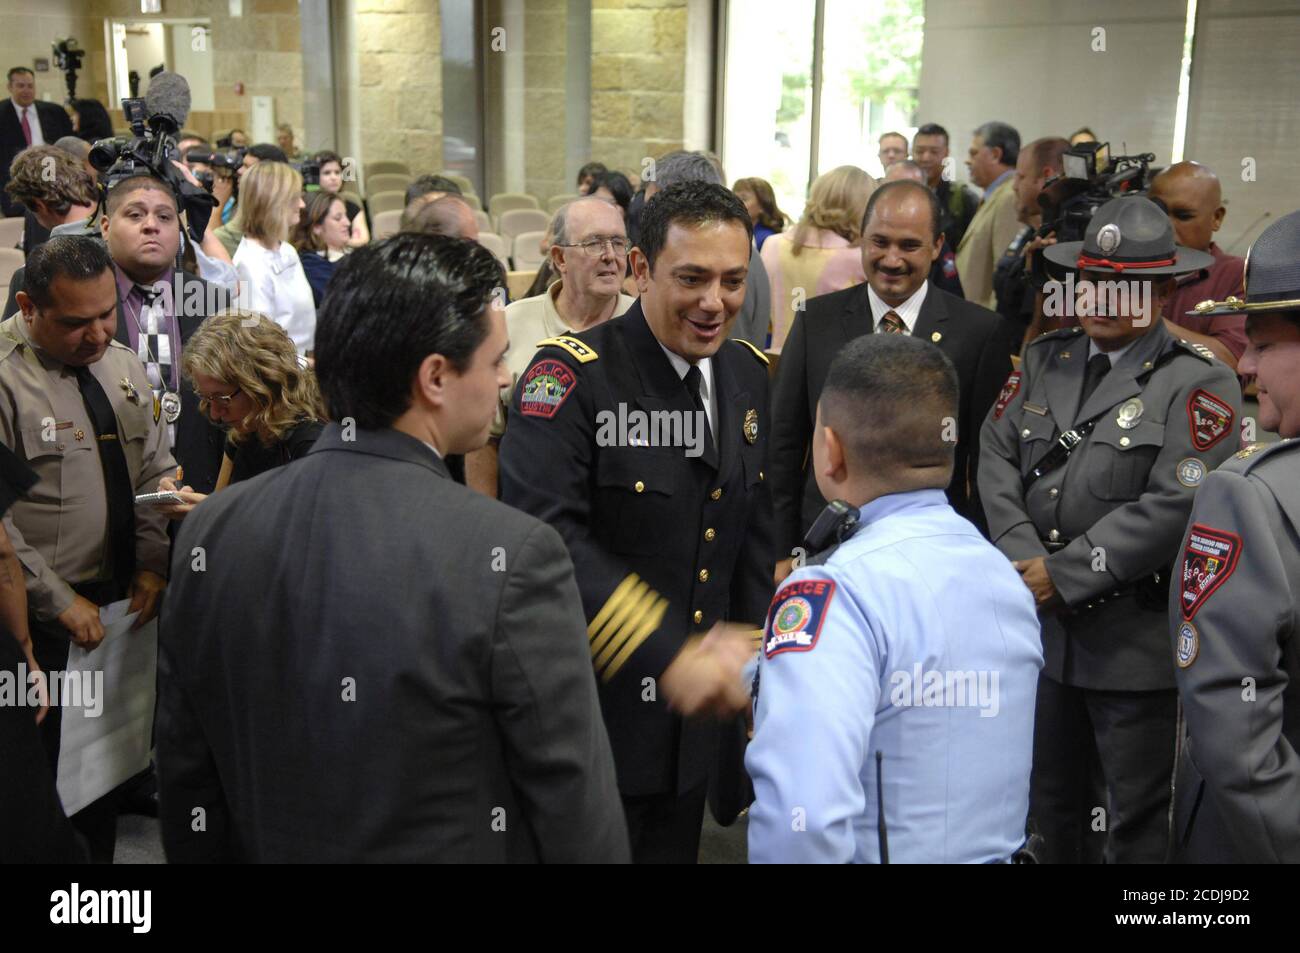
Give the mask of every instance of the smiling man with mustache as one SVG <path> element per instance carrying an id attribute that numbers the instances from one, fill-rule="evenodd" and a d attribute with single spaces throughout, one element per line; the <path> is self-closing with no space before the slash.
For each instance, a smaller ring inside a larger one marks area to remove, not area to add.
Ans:
<path id="1" fill-rule="evenodd" d="M 740 670 L 754 656 L 755 638 L 771 593 L 771 505 L 766 483 L 768 415 L 766 357 L 749 343 L 726 338 L 744 300 L 752 233 L 749 215 L 736 195 L 718 184 L 689 181 L 660 190 L 647 202 L 631 261 L 641 298 L 629 311 L 586 331 L 544 339 L 515 390 L 500 454 L 502 500 L 552 524 L 568 543 L 587 617 L 592 656 L 636 862 L 695 862 L 709 777 L 719 750 L 716 726 L 694 714 L 732 715 L 748 703 Z M 701 455 L 629 436 L 624 445 L 609 445 L 597 423 L 600 416 L 620 409 L 708 425 Z M 732 746 L 730 761 L 718 760 L 731 783 L 739 770 L 739 750 Z M 512 347 L 530 347 L 538 342 L 513 340 Z"/>

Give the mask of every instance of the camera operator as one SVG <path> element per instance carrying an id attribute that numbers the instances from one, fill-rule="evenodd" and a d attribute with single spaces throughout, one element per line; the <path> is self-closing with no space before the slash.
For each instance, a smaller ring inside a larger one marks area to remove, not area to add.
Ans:
<path id="1" fill-rule="evenodd" d="M 11 178 L 4 191 L 28 209 L 28 214 L 54 237 L 61 235 L 76 235 L 98 237 L 99 231 L 96 214 L 97 196 L 95 183 L 75 158 L 56 146 L 35 146 L 22 152 L 11 166 Z M 8 317 L 18 311 L 16 294 L 23 289 L 26 267 L 19 267 L 10 278 L 8 297 L 0 317 Z M 26 249 L 29 254 L 35 247 Z"/>
<path id="2" fill-rule="evenodd" d="M 287 164 L 287 158 L 278 146 L 262 143 L 250 147 L 242 153 L 241 162 L 236 170 L 233 182 L 234 209 L 232 214 L 228 217 L 223 214 L 223 224 L 215 230 L 216 237 L 232 260 L 244 235 L 244 229 L 239 210 L 239 185 L 247 171 L 263 161 L 276 162 Z"/>
<path id="3" fill-rule="evenodd" d="M 1221 226 L 1226 212 L 1222 199 L 1220 180 L 1211 169 L 1193 161 L 1183 161 L 1170 166 L 1152 180 L 1150 196 L 1165 206 L 1179 243 L 1211 255 L 1215 261 L 1209 267 L 1185 276 L 1178 283 L 1163 312 L 1171 333 L 1207 347 L 1234 370 L 1247 345 L 1244 316 L 1237 314 L 1203 316 L 1191 314 L 1202 301 L 1224 301 L 1230 296 L 1245 297 L 1244 278 L 1245 259 L 1225 254 L 1212 239 Z"/>
<path id="4" fill-rule="evenodd" d="M 11 165 L 18 153 L 31 146 L 48 144 L 73 132 L 71 121 L 64 109 L 57 104 L 36 100 L 35 76 L 32 70 L 17 65 L 8 71 L 7 86 L 10 97 L 8 104 L 0 103 L 0 208 L 6 216 L 23 215 L 23 208 L 6 193 L 4 188 L 9 179 Z"/>
<path id="5" fill-rule="evenodd" d="M 1047 180 L 1061 174 L 1061 156 L 1069 147 L 1068 140 L 1056 137 L 1046 137 L 1034 141 L 1023 148 L 1018 157 L 1013 185 L 1017 220 L 1024 226 L 1004 252 L 995 268 L 993 281 L 998 313 L 1019 326 L 1022 338 L 1026 336 L 1033 324 L 1035 296 L 1042 284 L 1030 273 L 1031 255 L 1041 244 L 1033 244 L 1035 235 L 1042 225 L 1042 210 L 1038 198 Z"/>

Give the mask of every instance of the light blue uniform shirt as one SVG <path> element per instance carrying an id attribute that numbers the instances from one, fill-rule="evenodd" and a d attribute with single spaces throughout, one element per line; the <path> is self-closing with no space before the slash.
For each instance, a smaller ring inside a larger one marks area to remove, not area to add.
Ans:
<path id="1" fill-rule="evenodd" d="M 879 862 L 876 753 L 881 751 L 889 862 L 993 862 L 1007 859 L 1023 842 L 1028 803 L 1036 687 L 1043 656 L 1033 597 L 1008 560 L 950 507 L 941 489 L 887 495 L 863 506 L 857 531 L 821 565 L 799 568 L 780 586 L 765 623 L 753 736 L 745 760 L 756 791 L 748 828 L 750 862 Z"/>

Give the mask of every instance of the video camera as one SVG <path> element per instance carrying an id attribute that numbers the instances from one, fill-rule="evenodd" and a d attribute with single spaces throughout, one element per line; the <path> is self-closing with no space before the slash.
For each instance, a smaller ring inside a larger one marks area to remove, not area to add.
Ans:
<path id="1" fill-rule="evenodd" d="M 68 90 L 68 101 L 70 102 L 76 98 L 77 73 L 82 67 L 82 60 L 85 54 L 84 50 L 80 49 L 76 39 L 70 38 L 55 40 L 52 46 L 53 57 L 57 68 L 64 72 Z"/>
<path id="2" fill-rule="evenodd" d="M 1043 210 L 1043 225 L 1037 232 L 1038 237 L 1054 236 L 1058 242 L 1082 241 L 1095 210 L 1108 201 L 1123 194 L 1144 194 L 1149 188 L 1149 167 L 1156 157 L 1150 153 L 1111 157 L 1109 143 L 1083 142 L 1071 147 L 1062 156 L 1062 173 L 1046 182 L 1038 200 Z M 1035 278 L 1061 277 L 1043 269 L 1048 266 L 1043 255 L 1034 255 L 1033 271 Z"/>
<path id="3" fill-rule="evenodd" d="M 204 188 L 189 182 L 173 162 L 177 156 L 176 137 L 190 111 L 190 94 L 187 82 L 178 74 L 163 72 L 152 78 L 147 97 L 122 99 L 122 106 L 133 135 L 99 140 L 93 144 L 89 156 L 90 164 L 103 174 L 107 190 L 126 178 L 143 175 L 160 180 L 170 188 L 186 216 L 191 234 L 195 241 L 200 241 L 216 201 Z"/>
<path id="4" fill-rule="evenodd" d="M 199 148 L 189 150 L 184 156 L 184 161 L 198 180 L 209 193 L 213 192 L 214 176 L 211 169 L 218 168 L 229 170 L 233 175 L 237 175 L 237 171 L 242 165 L 244 156 L 247 151 L 247 147 L 241 147 L 228 151 L 213 151 Z M 193 169 L 194 164 L 207 165 L 210 169 Z"/>
<path id="5" fill-rule="evenodd" d="M 316 158 L 312 157 L 303 160 L 298 163 L 291 163 L 291 165 L 302 177 L 305 191 L 318 191 L 320 186 L 320 178 L 321 164 Z"/>

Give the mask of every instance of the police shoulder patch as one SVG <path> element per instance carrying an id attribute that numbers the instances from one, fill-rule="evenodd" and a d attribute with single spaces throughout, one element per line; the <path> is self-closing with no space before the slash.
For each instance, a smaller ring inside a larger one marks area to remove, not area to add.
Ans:
<path id="1" fill-rule="evenodd" d="M 781 586 L 771 604 L 764 636 L 764 652 L 768 659 L 785 652 L 810 652 L 815 646 L 835 591 L 835 582 L 824 579 L 804 579 Z"/>
<path id="2" fill-rule="evenodd" d="M 564 335 L 544 339 L 536 344 L 537 349 L 550 346 L 558 347 L 566 351 L 582 363 L 598 360 L 598 354 L 589 346 L 575 337 Z"/>
<path id="3" fill-rule="evenodd" d="M 1008 405 L 1018 393 L 1021 387 L 1022 375 L 1021 371 L 1012 371 L 1003 386 L 994 408 L 993 420 L 1000 419 Z"/>
<path id="4" fill-rule="evenodd" d="M 736 338 L 734 341 L 748 349 L 759 361 L 765 365 L 770 365 L 770 360 L 766 354 L 760 349 L 747 340 Z"/>
<path id="5" fill-rule="evenodd" d="M 523 415 L 548 419 L 553 418 L 577 386 L 577 379 L 572 369 L 562 361 L 543 359 L 534 363 L 520 383 L 520 411 Z"/>
<path id="6" fill-rule="evenodd" d="M 1237 534 L 1196 523 L 1189 528 L 1182 564 L 1180 595 L 1180 603 L 1183 620 L 1190 621 L 1211 596 L 1235 571 L 1243 546 L 1242 538 Z"/>
<path id="7" fill-rule="evenodd" d="M 1189 396 L 1187 406 L 1192 444 L 1199 451 L 1208 450 L 1223 440 L 1231 431 L 1235 413 L 1229 404 L 1205 389 L 1198 389 Z"/>

